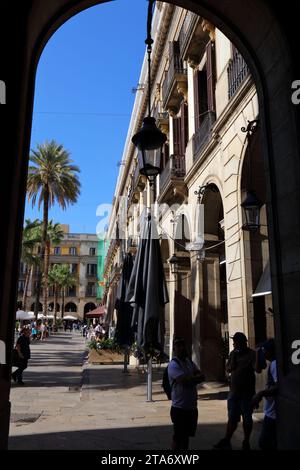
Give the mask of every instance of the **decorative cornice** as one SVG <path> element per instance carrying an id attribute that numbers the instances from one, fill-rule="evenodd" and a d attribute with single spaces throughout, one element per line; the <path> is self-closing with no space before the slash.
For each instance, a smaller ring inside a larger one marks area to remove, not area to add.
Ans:
<path id="1" fill-rule="evenodd" d="M 205 19 L 203 19 L 201 24 L 203 31 L 208 31 L 211 41 L 215 41 L 215 26 L 207 20 Z"/>

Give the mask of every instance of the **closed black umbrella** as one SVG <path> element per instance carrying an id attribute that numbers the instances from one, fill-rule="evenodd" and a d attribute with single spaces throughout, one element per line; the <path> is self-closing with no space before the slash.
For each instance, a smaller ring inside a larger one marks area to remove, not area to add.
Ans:
<path id="1" fill-rule="evenodd" d="M 163 352 L 165 325 L 164 307 L 169 301 L 164 272 L 159 241 L 156 227 L 153 219 L 149 215 L 144 224 L 143 230 L 126 295 L 126 300 L 134 306 L 133 325 L 137 332 L 137 344 L 144 352 L 146 356 L 150 357 L 155 349 Z"/>
<path id="2" fill-rule="evenodd" d="M 115 304 L 115 308 L 117 312 L 117 322 L 116 326 L 115 339 L 119 346 L 124 347 L 131 346 L 134 341 L 134 332 L 132 326 L 132 320 L 133 308 L 129 302 L 125 302 L 125 297 L 132 271 L 133 265 L 133 261 L 131 253 L 127 253 L 125 257 L 121 277 L 118 286 L 116 299 Z"/>

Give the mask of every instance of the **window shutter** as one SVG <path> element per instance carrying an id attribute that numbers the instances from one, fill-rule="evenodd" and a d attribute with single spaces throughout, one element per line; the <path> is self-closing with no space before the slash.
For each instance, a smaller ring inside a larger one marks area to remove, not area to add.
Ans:
<path id="1" fill-rule="evenodd" d="M 173 120 L 173 135 L 174 151 L 174 155 L 176 156 L 180 155 L 181 149 L 181 119 L 176 117 L 174 117 Z"/>
<path id="2" fill-rule="evenodd" d="M 188 141 L 188 106 L 186 103 L 182 102 L 181 107 L 181 120 L 180 118 L 181 124 L 181 151 L 180 155 L 183 156 L 185 155 L 185 152 Z"/>
<path id="3" fill-rule="evenodd" d="M 208 109 L 208 102 L 207 81 L 207 75 L 206 71 L 201 71 L 199 72 L 198 73 L 198 83 L 199 89 L 198 87 L 199 101 L 199 118 L 200 126 L 202 122 L 206 117 L 206 113 Z"/>
<path id="4" fill-rule="evenodd" d="M 211 111 L 215 111 L 215 64 L 214 45 L 212 41 L 211 42 L 210 40 L 206 46 L 206 53 L 207 61 L 206 65 L 207 73 L 207 90 L 208 106 L 208 110 Z"/>
<path id="5" fill-rule="evenodd" d="M 199 129 L 200 125 L 199 114 L 200 114 L 199 107 L 199 74 L 197 70 L 194 73 L 194 112 L 195 126 L 195 130 Z"/>

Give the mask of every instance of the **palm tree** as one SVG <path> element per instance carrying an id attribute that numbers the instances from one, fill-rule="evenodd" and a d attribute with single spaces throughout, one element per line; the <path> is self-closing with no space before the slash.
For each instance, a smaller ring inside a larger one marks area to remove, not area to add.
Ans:
<path id="1" fill-rule="evenodd" d="M 40 258 L 35 252 L 36 247 L 41 241 L 40 234 L 40 230 L 41 222 L 37 219 L 32 222 L 30 219 L 26 219 L 22 237 L 22 249 L 21 258 L 22 262 L 26 265 L 26 272 L 24 288 L 22 303 L 23 310 L 27 311 L 27 294 L 30 276 L 32 276 L 33 267 L 38 266 L 40 262 Z"/>
<path id="2" fill-rule="evenodd" d="M 67 205 L 75 203 L 80 193 L 80 183 L 77 175 L 80 171 L 78 167 L 72 164 L 74 162 L 70 158 L 70 154 L 65 150 L 63 146 L 53 141 L 42 144 L 38 144 L 36 150 L 32 150 L 30 157 L 30 161 L 33 165 L 29 165 L 29 171 L 27 185 L 27 189 L 28 199 L 32 201 L 33 207 L 38 199 L 38 209 L 43 203 L 43 223 L 42 238 L 41 255 L 44 260 L 44 274 L 46 272 L 45 259 L 44 259 L 46 246 L 49 209 L 57 202 L 65 210 Z M 41 275 L 38 280 L 37 290 L 40 291 L 41 285 Z M 37 312 L 38 301 L 35 304 L 36 316 Z"/>
<path id="3" fill-rule="evenodd" d="M 49 266 L 50 250 L 51 244 L 55 244 L 55 245 L 59 244 L 62 239 L 63 239 L 64 233 L 59 223 L 54 224 L 52 220 L 48 223 L 47 236 L 45 249 L 44 266 L 44 275 L 43 280 L 44 285 L 43 311 L 44 315 L 46 315 L 48 310 L 48 278 Z"/>
<path id="4" fill-rule="evenodd" d="M 57 307 L 58 295 L 60 288 L 61 290 L 62 277 L 63 279 L 62 270 L 64 273 L 64 269 L 61 268 L 65 265 L 54 264 L 54 265 L 49 272 L 48 279 L 49 285 L 54 287 L 54 326 L 56 326 L 57 316 Z"/>
<path id="5" fill-rule="evenodd" d="M 58 265 L 57 269 L 58 275 L 58 285 L 61 289 L 61 294 L 62 298 L 61 303 L 61 317 L 63 318 L 64 314 L 64 310 L 65 294 L 66 288 L 72 286 L 76 283 L 76 279 L 70 271 L 70 266 L 66 264 L 61 264 L 63 265 Z"/>

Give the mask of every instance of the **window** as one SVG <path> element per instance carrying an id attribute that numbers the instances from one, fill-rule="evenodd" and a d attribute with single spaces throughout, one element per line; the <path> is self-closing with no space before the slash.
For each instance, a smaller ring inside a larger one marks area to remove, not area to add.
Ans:
<path id="1" fill-rule="evenodd" d="M 97 275 L 97 264 L 87 264 L 87 276 L 90 277 L 96 277 Z"/>
<path id="2" fill-rule="evenodd" d="M 72 295 L 72 297 L 76 296 L 76 286 L 70 286 L 67 291 L 67 296 L 71 297 Z"/>
<path id="3" fill-rule="evenodd" d="M 77 274 L 77 264 L 72 264 L 74 263 L 70 264 L 70 273 L 73 274 Z"/>
<path id="4" fill-rule="evenodd" d="M 69 250 L 69 254 L 72 255 L 76 255 L 77 254 L 77 250 L 76 247 L 70 247 Z"/>
<path id="5" fill-rule="evenodd" d="M 59 247 L 54 247 L 54 254 L 56 255 L 60 255 L 61 253 L 61 248 Z"/>
<path id="6" fill-rule="evenodd" d="M 19 293 L 23 293 L 24 292 L 24 288 L 25 284 L 24 280 L 19 280 L 18 283 L 18 291 Z"/>
<path id="7" fill-rule="evenodd" d="M 90 256 L 95 256 L 96 254 L 96 248 L 92 247 L 94 248 L 90 248 L 89 253 Z"/>
<path id="8" fill-rule="evenodd" d="M 95 297 L 96 295 L 96 287 L 95 283 L 93 283 L 89 282 L 87 286 L 86 292 L 86 296 L 89 297 Z"/>
<path id="9" fill-rule="evenodd" d="M 22 275 L 26 274 L 27 270 L 27 267 L 25 263 L 21 262 L 20 265 L 20 274 Z"/>

